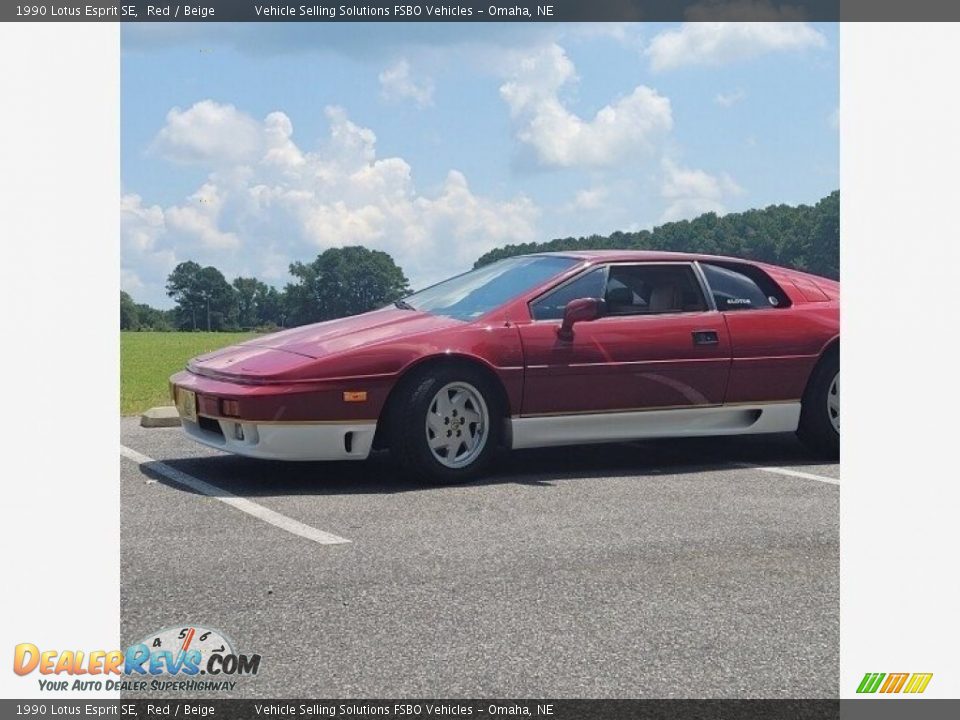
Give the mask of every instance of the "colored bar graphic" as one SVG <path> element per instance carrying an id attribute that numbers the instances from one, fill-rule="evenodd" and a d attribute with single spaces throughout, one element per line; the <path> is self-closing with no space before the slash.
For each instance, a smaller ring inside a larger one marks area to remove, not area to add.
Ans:
<path id="1" fill-rule="evenodd" d="M 866 673 L 857 689 L 856 693 L 875 693 L 886 675 L 883 673 Z"/>
<path id="2" fill-rule="evenodd" d="M 862 694 L 870 694 L 878 692 L 885 694 L 907 693 L 914 694 L 923 693 L 932 679 L 933 673 L 892 673 L 888 675 L 881 673 L 866 673 L 857 688 L 856 692 Z"/>
<path id="3" fill-rule="evenodd" d="M 880 693 L 899 693 L 910 675 L 909 673 L 890 673 L 880 689 Z"/>
<path id="4" fill-rule="evenodd" d="M 914 673 L 911 677 L 904 691 L 906 693 L 923 693 L 932 678 L 933 674 L 931 673 Z"/>

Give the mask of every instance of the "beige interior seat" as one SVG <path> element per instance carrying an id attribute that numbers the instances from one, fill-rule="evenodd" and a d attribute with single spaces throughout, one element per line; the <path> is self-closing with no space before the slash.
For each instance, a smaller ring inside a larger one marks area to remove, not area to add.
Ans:
<path id="1" fill-rule="evenodd" d="M 681 309 L 679 288 L 674 284 L 665 284 L 655 286 L 652 291 L 649 303 L 649 312 L 655 313 L 664 312 L 677 311 Z"/>

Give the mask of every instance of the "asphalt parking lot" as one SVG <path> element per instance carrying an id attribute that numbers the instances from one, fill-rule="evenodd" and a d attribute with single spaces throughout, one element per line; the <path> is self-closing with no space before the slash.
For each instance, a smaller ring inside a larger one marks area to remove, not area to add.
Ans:
<path id="1" fill-rule="evenodd" d="M 176 429 L 141 429 L 136 418 L 122 419 L 121 497 L 121 633 L 125 644 L 166 626 L 197 624 L 221 630 L 244 652 L 262 654 L 260 672 L 217 697 L 836 697 L 839 671 L 839 465 L 821 463 L 807 455 L 792 435 L 654 442 L 516 452 L 507 456 L 495 476 L 474 485 L 424 488 L 396 478 L 388 462 L 286 464 L 231 457 L 193 444 Z M 170 479 L 179 472 L 209 485 L 190 487 Z M 319 532 L 314 540 L 292 531 L 305 526 Z M 328 545 L 324 533 L 350 542 Z"/>

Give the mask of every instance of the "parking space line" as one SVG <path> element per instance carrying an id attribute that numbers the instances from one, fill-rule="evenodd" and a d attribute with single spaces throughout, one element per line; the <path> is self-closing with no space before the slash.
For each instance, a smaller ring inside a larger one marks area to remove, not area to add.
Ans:
<path id="1" fill-rule="evenodd" d="M 139 464 L 149 471 L 154 472 L 178 484 L 222 502 L 232 507 L 289 533 L 320 544 L 342 544 L 352 542 L 347 539 L 316 529 L 249 500 L 236 495 L 179 470 L 125 446 L 121 445 L 120 452 L 122 456 Z"/>
<path id="2" fill-rule="evenodd" d="M 765 472 L 815 481 L 840 486 L 840 481 L 838 479 L 816 474 L 779 467 L 767 466 L 762 466 L 746 463 L 735 463 L 736 466 L 744 468 L 753 469 Z"/>

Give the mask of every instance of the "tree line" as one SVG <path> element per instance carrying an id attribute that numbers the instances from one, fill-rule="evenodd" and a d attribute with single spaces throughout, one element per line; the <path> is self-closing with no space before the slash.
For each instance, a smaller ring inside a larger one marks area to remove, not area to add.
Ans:
<path id="1" fill-rule="evenodd" d="M 572 237 L 507 246 L 487 252 L 476 261 L 475 268 L 507 257 L 534 252 L 598 249 L 627 249 L 672 251 L 727 255 L 785 266 L 832 278 L 839 279 L 839 237 L 840 193 L 835 191 L 814 205 L 778 205 L 719 216 L 711 211 L 694 219 L 667 223 L 649 230 L 634 232 L 615 232 L 608 236 Z"/>
<path id="2" fill-rule="evenodd" d="M 288 267 L 293 280 L 280 290 L 253 277 L 236 277 L 230 283 L 217 268 L 188 261 L 178 264 L 167 278 L 166 291 L 176 304 L 172 310 L 158 310 L 145 304 L 136 304 L 128 293 L 121 291 L 120 316 L 121 330 L 235 331 L 251 329 L 264 330 L 296 326 L 360 313 L 389 303 L 409 293 L 408 280 L 389 254 L 359 246 L 328 249 L 310 263 L 295 262 Z"/>
<path id="3" fill-rule="evenodd" d="M 410 292 L 407 277 L 389 254 L 359 246 L 327 249 L 310 263 L 295 262 L 288 267 L 293 280 L 280 290 L 253 277 L 237 277 L 229 282 L 218 269 L 191 261 L 179 263 L 167 278 L 166 291 L 176 304 L 172 310 L 160 310 L 135 302 L 127 292 L 120 292 L 120 321 L 122 330 L 181 330 L 234 331 L 244 329 L 270 330 L 280 327 L 291 327 L 365 312 L 397 300 Z M 692 220 L 667 223 L 648 230 L 510 245 L 485 253 L 474 263 L 476 268 L 506 257 L 535 252 L 595 249 L 648 249 L 729 255 L 791 267 L 832 278 L 839 278 L 839 191 L 835 191 L 814 205 L 780 205 L 721 216 L 709 212 Z"/>

